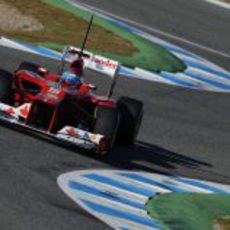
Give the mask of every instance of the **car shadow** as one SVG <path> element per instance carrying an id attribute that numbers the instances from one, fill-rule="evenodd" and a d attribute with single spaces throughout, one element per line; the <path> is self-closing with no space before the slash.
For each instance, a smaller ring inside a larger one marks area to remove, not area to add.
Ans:
<path id="1" fill-rule="evenodd" d="M 136 141 L 133 145 L 127 147 L 116 145 L 113 152 L 105 156 L 100 156 L 94 153 L 78 148 L 75 146 L 64 143 L 61 143 L 53 139 L 38 133 L 18 127 L 16 127 L 7 123 L 1 123 L 1 127 L 2 126 L 21 132 L 26 135 L 28 135 L 53 145 L 58 146 L 74 153 L 75 154 L 79 154 L 84 156 L 90 158 L 100 161 L 117 169 L 136 170 L 146 171 L 150 172 L 167 173 L 164 169 L 167 169 L 167 171 L 172 171 L 182 166 L 188 168 L 193 169 L 197 169 L 205 167 L 212 167 L 212 165 L 203 161 L 198 160 L 163 148 L 162 147 L 140 141 Z M 74 169 L 75 162 L 60 162 L 60 164 L 64 166 L 69 168 Z"/>
<path id="2" fill-rule="evenodd" d="M 105 156 L 99 156 L 91 152 L 85 151 L 81 149 L 76 149 L 76 147 L 70 146 L 64 146 L 58 143 L 59 146 L 74 152 L 74 153 L 83 155 L 86 157 L 91 158 L 104 163 L 117 169 L 128 170 L 134 170 L 159 173 L 168 174 L 180 167 L 183 167 L 197 170 L 206 167 L 212 168 L 212 165 L 204 161 L 202 161 L 168 150 L 161 147 L 140 141 L 136 141 L 133 145 L 127 147 L 116 145 L 113 152 Z M 64 166 L 73 168 L 75 164 L 64 163 L 63 161 Z"/>
<path id="3" fill-rule="evenodd" d="M 133 170 L 150 171 L 161 172 L 158 170 L 155 168 L 160 168 L 164 169 L 173 170 L 180 166 L 196 169 L 202 167 L 212 167 L 212 165 L 205 162 L 197 160 L 169 150 L 162 148 L 162 147 L 143 142 L 137 141 L 134 145 L 127 147 L 120 146 L 116 146 L 113 154 L 106 156 L 107 157 L 101 160 L 117 168 Z"/>

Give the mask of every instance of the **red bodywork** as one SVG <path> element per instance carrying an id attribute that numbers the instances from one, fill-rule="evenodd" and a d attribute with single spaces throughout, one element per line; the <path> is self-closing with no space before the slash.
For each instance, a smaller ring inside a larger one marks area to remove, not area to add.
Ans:
<path id="1" fill-rule="evenodd" d="M 84 130 L 92 131 L 94 122 L 94 118 L 95 110 L 99 105 L 111 107 L 116 107 L 116 102 L 105 97 L 99 97 L 92 93 L 91 85 L 85 83 L 74 89 L 69 86 L 60 85 L 60 76 L 52 74 L 40 68 L 40 66 L 36 72 L 22 69 L 19 68 L 14 75 L 14 106 L 19 106 L 25 103 L 31 103 L 31 107 L 28 115 L 24 122 L 27 125 L 32 126 L 50 132 L 54 133 L 58 130 L 67 125 L 76 127 L 78 125 L 84 126 Z M 43 71 L 39 72 L 39 68 Z"/>

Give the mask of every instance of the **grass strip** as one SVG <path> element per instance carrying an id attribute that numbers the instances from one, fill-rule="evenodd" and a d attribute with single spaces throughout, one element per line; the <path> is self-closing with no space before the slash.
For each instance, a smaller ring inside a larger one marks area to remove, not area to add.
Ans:
<path id="1" fill-rule="evenodd" d="M 167 194 L 163 194 L 159 195 L 152 199 L 146 204 L 146 208 L 150 216 L 154 218 L 159 220 L 165 227 L 165 229 L 176 230 L 207 230 L 214 229 L 214 226 L 221 225 L 227 228 L 225 230 L 230 229 L 229 221 L 227 221 L 230 216 L 230 195 L 209 194 L 183 193 L 185 194 L 172 193 Z M 225 223 L 223 220 L 224 217 Z"/>

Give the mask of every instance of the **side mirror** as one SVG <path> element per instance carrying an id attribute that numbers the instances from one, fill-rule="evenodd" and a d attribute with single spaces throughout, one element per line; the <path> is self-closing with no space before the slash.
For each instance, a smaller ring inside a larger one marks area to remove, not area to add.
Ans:
<path id="1" fill-rule="evenodd" d="M 92 84 L 88 84 L 89 88 L 92 90 L 96 90 L 97 88 L 98 87 Z"/>
<path id="2" fill-rule="evenodd" d="M 40 66 L 37 70 L 37 71 L 40 75 L 44 77 L 48 76 L 49 72 L 49 70 L 45 68 L 41 67 Z"/>

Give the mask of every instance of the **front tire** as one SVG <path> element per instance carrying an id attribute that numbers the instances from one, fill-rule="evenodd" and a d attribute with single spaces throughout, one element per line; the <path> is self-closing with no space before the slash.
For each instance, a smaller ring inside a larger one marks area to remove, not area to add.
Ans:
<path id="1" fill-rule="evenodd" d="M 98 152 L 102 155 L 112 152 L 113 146 L 117 135 L 117 131 L 119 126 L 119 118 L 120 118 L 119 114 L 119 110 L 116 108 L 107 107 L 103 106 L 98 106 L 96 109 L 95 113 L 95 117 L 96 119 L 94 129 L 94 133 L 103 135 L 106 139 L 108 141 L 108 145 L 106 149 L 107 150 L 99 150 Z"/>
<path id="2" fill-rule="evenodd" d="M 46 73 L 41 73 L 43 72 L 39 71 L 39 68 L 42 66 L 33 63 L 27 62 L 22 62 L 18 68 L 17 71 L 22 70 L 23 70 L 35 73 L 36 74 L 43 78 L 47 77 L 46 76 Z"/>
<path id="3" fill-rule="evenodd" d="M 121 120 L 120 125 L 118 131 L 117 139 L 118 143 L 125 145 L 132 145 L 135 140 L 138 134 L 141 124 L 144 112 L 143 108 L 143 104 L 141 101 L 137 100 L 127 97 L 121 97 L 118 101 L 118 107 L 120 111 L 121 115 Z"/>

